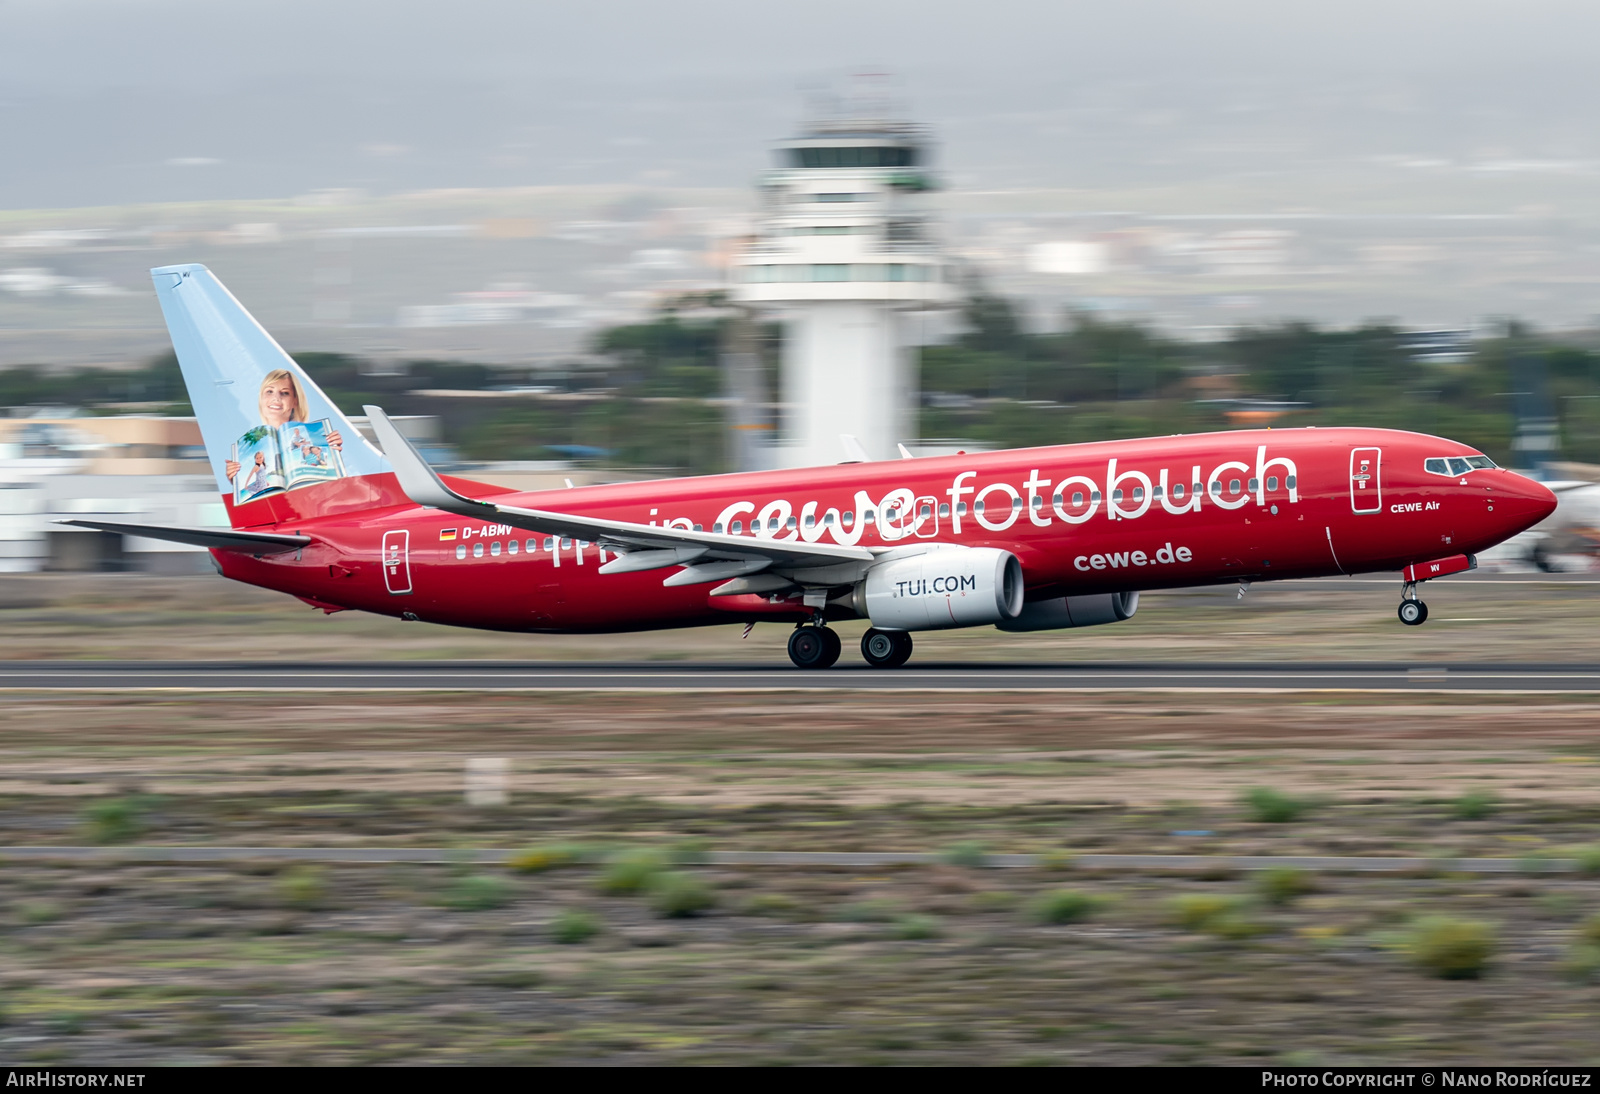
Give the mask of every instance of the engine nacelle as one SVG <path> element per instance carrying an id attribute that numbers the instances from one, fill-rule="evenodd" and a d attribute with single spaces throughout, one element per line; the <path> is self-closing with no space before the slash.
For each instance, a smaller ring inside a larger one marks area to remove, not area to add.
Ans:
<path id="1" fill-rule="evenodd" d="M 1135 591 L 1066 597 L 1027 603 L 1016 617 L 995 623 L 1002 631 L 1019 632 L 1084 627 L 1122 621 L 1132 617 L 1137 610 L 1139 593 Z"/>
<path id="2" fill-rule="evenodd" d="M 994 548 L 947 547 L 883 562 L 873 567 L 854 589 L 853 604 L 858 614 L 870 619 L 874 627 L 887 630 L 915 631 L 994 624 L 1014 618 L 1023 609 L 1024 587 L 1020 563 L 1012 553 Z"/>

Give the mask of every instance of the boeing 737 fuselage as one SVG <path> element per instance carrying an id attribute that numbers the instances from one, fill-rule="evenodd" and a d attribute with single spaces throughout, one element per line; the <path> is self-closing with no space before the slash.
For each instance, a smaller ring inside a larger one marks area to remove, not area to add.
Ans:
<path id="1" fill-rule="evenodd" d="M 1458 442 L 1415 433 L 1357 428 L 1254 430 L 1070 445 L 523 493 L 435 474 L 378 407 L 366 408 L 382 450 L 374 449 L 204 267 L 180 265 L 152 272 L 232 526 L 231 531 L 82 521 L 70 523 L 208 546 L 225 577 L 291 594 L 327 611 L 358 609 L 407 619 L 518 632 L 604 632 L 762 621 L 794 623 L 789 655 L 800 667 L 826 668 L 841 652 L 830 620 L 869 619 L 861 653 L 881 668 L 905 663 L 915 631 L 985 625 L 1024 632 L 1110 623 L 1133 615 L 1140 590 L 1400 570 L 1402 622 L 1426 621 L 1419 583 L 1474 567 L 1474 555 L 1537 523 L 1556 508 L 1552 492 Z"/>

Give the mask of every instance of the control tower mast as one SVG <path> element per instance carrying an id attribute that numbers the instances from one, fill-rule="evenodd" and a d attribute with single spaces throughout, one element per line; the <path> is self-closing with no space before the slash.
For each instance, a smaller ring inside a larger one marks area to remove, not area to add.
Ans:
<path id="1" fill-rule="evenodd" d="M 784 324 L 781 369 L 782 435 L 770 458 L 773 465 L 794 467 L 833 464 L 847 458 L 839 436 L 855 435 L 872 459 L 892 458 L 898 442 L 914 439 L 917 386 L 909 312 L 956 304 L 960 294 L 953 270 L 934 239 L 926 196 L 936 185 L 928 170 L 929 142 L 924 128 L 888 117 L 881 105 L 869 116 L 836 117 L 810 122 L 798 136 L 777 145 L 778 167 L 761 179 L 761 217 L 757 237 L 733 262 L 733 300 L 770 311 Z"/>

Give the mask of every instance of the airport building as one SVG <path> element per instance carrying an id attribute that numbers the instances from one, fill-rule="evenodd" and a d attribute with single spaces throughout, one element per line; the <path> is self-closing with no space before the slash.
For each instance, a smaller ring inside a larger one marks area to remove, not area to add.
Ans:
<path id="1" fill-rule="evenodd" d="M 778 166 L 760 181 L 760 217 L 756 235 L 731 264 L 731 299 L 782 321 L 779 435 L 767 454 L 767 466 L 788 467 L 832 464 L 851 457 L 839 438 L 852 435 L 874 460 L 894 456 L 897 444 L 916 439 L 916 315 L 958 304 L 962 294 L 952 263 L 937 241 L 927 195 L 936 187 L 929 165 L 930 145 L 925 129 L 907 122 L 865 116 L 817 121 L 777 147 Z"/>

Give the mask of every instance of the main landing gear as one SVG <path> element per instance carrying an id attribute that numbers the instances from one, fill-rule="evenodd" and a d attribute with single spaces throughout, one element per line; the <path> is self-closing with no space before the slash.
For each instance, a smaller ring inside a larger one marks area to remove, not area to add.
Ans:
<path id="1" fill-rule="evenodd" d="M 788 654 L 796 667 L 804 669 L 824 669 L 832 666 L 840 658 L 842 643 L 836 632 L 820 624 L 803 624 L 795 628 L 788 641 Z"/>
<path id="2" fill-rule="evenodd" d="M 788 639 L 788 653 L 795 666 L 802 669 L 825 669 L 835 664 L 841 653 L 842 644 L 838 634 L 820 622 L 798 625 Z M 910 633 L 871 628 L 863 636 L 860 649 L 864 660 L 874 668 L 895 669 L 906 663 L 912 652 L 912 639 Z"/>
<path id="3" fill-rule="evenodd" d="M 1410 626 L 1420 625 L 1428 619 L 1428 607 L 1417 596 L 1416 583 L 1405 583 L 1402 590 L 1402 599 L 1398 607 L 1398 617 L 1403 624 Z"/>
<path id="4" fill-rule="evenodd" d="M 885 631 L 870 627 L 861 639 L 861 654 L 869 665 L 875 668 L 897 668 L 905 664 L 911 654 L 913 646 L 911 634 L 901 631 Z"/>

